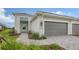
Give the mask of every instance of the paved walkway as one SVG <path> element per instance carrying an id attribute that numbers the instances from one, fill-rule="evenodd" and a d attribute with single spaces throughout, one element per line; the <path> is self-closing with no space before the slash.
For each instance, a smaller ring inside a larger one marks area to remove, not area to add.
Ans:
<path id="1" fill-rule="evenodd" d="M 33 44 L 44 45 L 56 43 L 60 45 L 60 46 L 66 48 L 64 49 L 73 50 L 79 50 L 79 37 L 77 36 L 56 36 L 48 37 L 48 39 L 42 40 L 31 40 L 26 37 L 28 37 L 26 33 L 22 33 L 18 39 L 16 40 L 19 42 L 21 42 L 27 44 Z"/>

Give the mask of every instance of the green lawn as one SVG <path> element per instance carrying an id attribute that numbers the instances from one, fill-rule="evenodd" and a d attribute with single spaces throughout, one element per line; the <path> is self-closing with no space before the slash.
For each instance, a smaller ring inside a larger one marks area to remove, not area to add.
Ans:
<path id="1" fill-rule="evenodd" d="M 17 36 L 10 36 L 9 31 L 10 33 L 11 29 L 6 29 L 0 32 L 0 34 L 7 40 L 16 40 Z"/>
<path id="2" fill-rule="evenodd" d="M 1 30 L 0 34 L 5 38 L 8 43 L 7 43 L 3 41 L 1 45 L 0 43 L 1 48 L 0 49 L 3 50 L 61 50 L 65 49 L 61 47 L 57 44 L 45 45 L 40 45 L 42 46 L 31 44 L 33 45 L 26 45 L 19 43 L 16 42 L 16 40 L 17 36 L 10 36 L 10 33 L 8 33 L 12 30 L 10 29 L 6 29 L 2 31 Z"/>

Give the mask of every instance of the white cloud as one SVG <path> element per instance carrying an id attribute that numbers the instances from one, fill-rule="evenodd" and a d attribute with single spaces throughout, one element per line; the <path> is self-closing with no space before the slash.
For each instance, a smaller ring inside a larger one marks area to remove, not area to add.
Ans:
<path id="1" fill-rule="evenodd" d="M 0 14 L 6 13 L 4 12 L 6 11 L 2 8 L 0 8 Z"/>
<path id="2" fill-rule="evenodd" d="M 58 14 L 63 15 L 65 14 L 65 13 L 61 11 L 58 11 L 54 13 Z"/>
<path id="3" fill-rule="evenodd" d="M 53 13 L 61 15 L 65 15 L 66 13 L 61 11 L 57 11 L 55 12 L 51 12 Z"/>
<path id="4" fill-rule="evenodd" d="M 73 16 L 73 14 L 68 12 L 66 13 L 67 12 L 57 11 L 55 12 L 51 12 L 53 13 L 61 15 Z"/>
<path id="5" fill-rule="evenodd" d="M 7 24 L 10 23 L 14 23 L 13 16 L 11 15 L 6 16 L 5 13 L 6 12 L 5 9 L 1 8 L 0 9 L 0 23 L 4 24 L 8 26 Z"/>

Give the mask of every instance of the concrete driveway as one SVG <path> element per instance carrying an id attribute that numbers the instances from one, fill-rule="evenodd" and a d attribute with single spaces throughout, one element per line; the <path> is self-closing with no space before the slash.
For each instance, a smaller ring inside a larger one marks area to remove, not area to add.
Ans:
<path id="1" fill-rule="evenodd" d="M 79 37 L 77 36 L 53 36 L 48 38 L 51 43 L 56 43 L 60 45 L 60 46 L 66 48 L 64 49 L 73 50 L 79 50 Z"/>
<path id="2" fill-rule="evenodd" d="M 41 45 L 45 45 L 49 44 L 47 45 L 51 44 L 56 43 L 60 45 L 62 47 L 68 50 L 79 50 L 79 37 L 77 36 L 56 36 L 48 37 L 47 39 L 43 40 L 34 40 L 28 39 L 28 37 L 26 33 L 22 33 L 17 40 L 19 42 L 21 42 L 25 44 L 34 44 Z"/>

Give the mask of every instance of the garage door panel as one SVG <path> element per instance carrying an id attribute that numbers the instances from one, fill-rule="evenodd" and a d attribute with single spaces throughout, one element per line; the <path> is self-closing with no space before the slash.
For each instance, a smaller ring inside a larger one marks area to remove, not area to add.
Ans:
<path id="1" fill-rule="evenodd" d="M 79 33 L 79 24 L 73 24 L 72 27 L 72 33 L 74 34 L 75 33 Z"/>
<path id="2" fill-rule="evenodd" d="M 67 24 L 65 23 L 53 22 L 47 22 L 49 21 L 45 22 L 45 34 L 46 36 L 57 35 L 66 35 L 67 33 Z"/>

